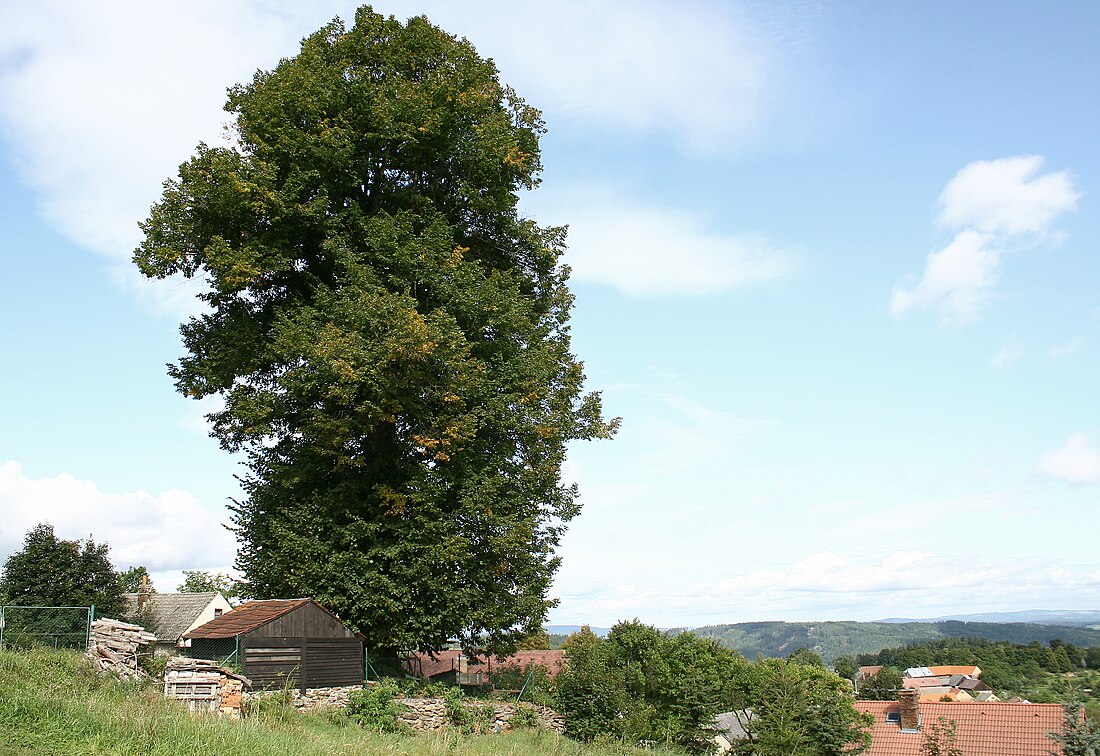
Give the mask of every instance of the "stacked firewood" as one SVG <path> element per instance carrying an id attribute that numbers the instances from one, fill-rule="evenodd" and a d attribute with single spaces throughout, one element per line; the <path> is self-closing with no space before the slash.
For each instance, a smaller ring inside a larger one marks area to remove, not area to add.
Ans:
<path id="1" fill-rule="evenodd" d="M 140 626 L 109 619 L 100 619 L 93 622 L 89 640 L 88 655 L 99 672 L 109 672 L 122 679 L 138 679 L 146 676 L 145 672 L 138 667 L 138 654 L 147 646 L 156 641 L 156 636 L 146 631 Z"/>

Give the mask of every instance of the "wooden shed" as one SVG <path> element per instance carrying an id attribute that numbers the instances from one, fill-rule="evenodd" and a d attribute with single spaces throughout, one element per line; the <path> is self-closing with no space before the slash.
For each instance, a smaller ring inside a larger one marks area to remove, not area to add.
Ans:
<path id="1" fill-rule="evenodd" d="M 357 685 L 364 683 L 365 638 L 344 624 L 337 616 L 311 599 L 265 600 L 248 602 L 186 633 L 183 637 L 191 642 L 188 657 L 214 659 L 221 662 L 235 660 L 255 688 L 288 686 L 302 689 Z"/>

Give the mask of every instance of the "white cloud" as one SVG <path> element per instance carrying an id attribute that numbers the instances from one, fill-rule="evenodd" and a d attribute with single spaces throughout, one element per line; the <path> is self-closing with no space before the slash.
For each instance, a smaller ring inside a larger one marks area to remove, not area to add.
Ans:
<path id="1" fill-rule="evenodd" d="M 658 207 L 634 204 L 618 199 L 595 199 L 581 191 L 576 194 L 589 196 L 590 201 L 571 207 L 565 215 L 569 219 L 568 251 L 564 261 L 572 267 L 574 281 L 608 285 L 625 294 L 638 297 L 717 294 L 787 278 L 799 269 L 799 259 L 795 253 L 756 233 L 731 233 L 711 230 L 699 216 Z"/>
<path id="2" fill-rule="evenodd" d="M 898 318 L 911 310 L 939 308 L 946 322 L 967 322 L 975 319 L 988 302 L 998 278 L 1001 254 L 990 246 L 993 240 L 989 234 L 969 230 L 960 232 L 946 248 L 929 255 L 922 278 L 910 289 L 894 287 L 891 301 L 891 313 Z"/>
<path id="3" fill-rule="evenodd" d="M 1016 559 L 976 562 L 971 554 L 958 557 L 917 550 L 903 550 L 876 557 L 861 556 L 847 557 L 826 549 L 789 564 L 777 564 L 717 579 L 690 582 L 624 573 L 619 580 L 582 582 L 577 576 L 560 585 L 562 604 L 552 615 L 556 622 L 585 621 L 602 626 L 637 616 L 664 627 L 776 619 L 816 621 L 849 619 L 872 620 L 890 616 L 929 617 L 960 611 L 991 611 L 1017 609 L 1024 605 L 1085 608 L 1100 600 L 1100 573 L 1050 562 Z"/>
<path id="4" fill-rule="evenodd" d="M 929 255 L 923 276 L 909 288 L 895 287 L 891 299 L 891 313 L 897 318 L 914 309 L 939 309 L 945 322 L 975 321 L 993 294 L 1005 252 L 1016 237 L 1027 233 L 1040 238 L 1048 235 L 1055 218 L 1075 208 L 1079 196 L 1067 171 L 1037 175 L 1045 160 L 1040 156 L 1021 156 L 969 163 L 949 181 L 940 197 L 940 223 L 958 230 L 950 245 Z"/>
<path id="5" fill-rule="evenodd" d="M 993 368 L 998 370 L 1007 368 L 1019 361 L 1023 355 L 1023 350 L 1019 347 L 1015 345 L 1008 345 L 1003 348 L 990 360 L 990 364 Z"/>
<path id="6" fill-rule="evenodd" d="M 227 87 L 295 52 L 298 40 L 338 14 L 350 22 L 356 3 L 329 1 L 300 6 L 240 0 L 161 4 L 124 0 L 75 5 L 52 0 L 6 7 L 4 29 L 0 31 L 0 121 L 27 184 L 35 191 L 43 216 L 67 237 L 126 266 L 141 234 L 137 226 L 159 195 L 162 181 L 172 176 L 200 140 L 217 143 L 230 116 L 222 110 Z M 668 6 L 653 2 L 565 3 L 539 6 L 517 6 L 488 1 L 467 4 L 383 2 L 377 10 L 405 16 L 424 12 L 448 30 L 469 36 L 484 54 L 495 56 L 510 81 L 535 103 L 563 117 L 675 139 L 688 148 L 710 152 L 739 152 L 757 136 L 772 134 L 786 79 L 786 60 L 799 46 L 788 43 L 807 22 L 793 14 L 774 12 L 752 16 L 733 7 Z M 576 223 L 578 278 L 607 282 L 631 293 L 711 292 L 782 275 L 789 267 L 780 250 L 763 237 L 709 232 L 694 218 L 635 207 L 596 224 L 594 217 Z M 177 282 L 154 286 L 123 270 L 124 287 L 172 314 L 193 314 L 197 309 L 191 288 Z"/>
<path id="7" fill-rule="evenodd" d="M 141 234 L 137 226 L 160 193 L 160 186 L 192 152 L 199 139 L 217 142 L 228 116 L 222 109 L 226 87 L 251 75 L 258 65 L 269 64 L 291 49 L 297 35 L 277 14 L 254 12 L 247 3 L 224 3 L 207 0 L 185 4 L 156 4 L 119 0 L 110 3 L 78 4 L 47 2 L 6 6 L 4 32 L 0 32 L 1 87 L 0 108 L 7 139 L 14 145 L 25 180 L 38 194 L 43 215 L 62 232 L 84 246 L 114 258 L 128 259 Z"/>
<path id="8" fill-rule="evenodd" d="M 188 569 L 218 569 L 233 562 L 236 549 L 234 538 L 221 524 L 227 520 L 226 511 L 213 512 L 200 505 L 190 493 L 176 489 L 153 494 L 143 491 L 112 493 L 100 490 L 95 483 L 63 473 L 51 478 L 27 478 L 18 462 L 8 461 L 0 466 L 0 509 L 4 514 L 0 532 L 0 560 L 20 549 L 26 532 L 42 521 L 52 524 L 58 537 L 71 540 L 92 537 L 96 542 L 109 544 L 111 559 L 118 568 L 142 564 L 152 572 Z"/>
<path id="9" fill-rule="evenodd" d="M 471 3 L 448 8 L 446 3 L 428 15 L 449 30 L 464 29 L 483 54 L 491 54 L 503 71 L 503 77 L 551 115 L 598 124 L 631 134 L 662 134 L 697 152 L 738 153 L 767 135 L 785 104 L 781 101 L 796 87 L 789 72 L 790 58 L 801 49 L 788 36 L 807 22 L 797 14 L 761 13 L 752 16 L 733 3 L 714 5 L 615 1 L 596 3 L 568 0 L 551 4 L 506 7 L 493 2 L 471 4 L 476 23 L 470 21 Z"/>
<path id="10" fill-rule="evenodd" d="M 1061 358 L 1072 354 L 1079 350 L 1084 344 L 1084 339 L 1078 337 L 1057 346 L 1051 350 L 1050 355 L 1053 358 Z"/>
<path id="11" fill-rule="evenodd" d="M 1086 433 L 1078 432 L 1073 434 L 1061 448 L 1044 452 L 1041 456 L 1037 468 L 1040 473 L 1074 485 L 1100 483 L 1100 452 L 1089 445 Z"/>
<path id="12" fill-rule="evenodd" d="M 1009 235 L 1046 232 L 1057 216 L 1074 209 L 1080 195 L 1075 189 L 1067 170 L 1037 175 L 1045 161 L 1041 155 L 1031 155 L 972 162 L 959 171 L 948 183 L 940 197 L 941 210 L 940 221 L 953 228 L 971 228 L 985 233 Z"/>

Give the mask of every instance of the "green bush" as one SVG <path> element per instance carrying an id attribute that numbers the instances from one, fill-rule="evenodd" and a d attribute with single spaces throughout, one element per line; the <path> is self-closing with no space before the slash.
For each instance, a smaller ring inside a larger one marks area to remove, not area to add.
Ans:
<path id="1" fill-rule="evenodd" d="M 517 704 L 513 714 L 510 720 L 510 724 L 513 729 L 536 729 L 540 727 L 540 723 L 538 717 L 538 713 L 534 706 L 527 704 Z"/>
<path id="2" fill-rule="evenodd" d="M 369 688 L 354 692 L 350 695 L 346 715 L 361 726 L 370 731 L 380 733 L 398 733 L 408 731 L 401 719 L 401 715 L 408 709 L 394 698 L 402 693 L 395 681 L 386 679 Z"/>
<path id="3" fill-rule="evenodd" d="M 491 706 L 481 704 L 467 705 L 469 699 L 460 688 L 455 687 L 448 690 L 444 698 L 448 719 L 452 725 L 464 734 L 488 734 L 492 729 L 493 710 Z"/>

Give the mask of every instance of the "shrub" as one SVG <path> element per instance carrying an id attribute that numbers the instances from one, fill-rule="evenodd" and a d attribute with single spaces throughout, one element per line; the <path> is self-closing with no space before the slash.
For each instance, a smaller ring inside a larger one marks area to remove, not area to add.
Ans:
<path id="1" fill-rule="evenodd" d="M 486 734 L 492 730 L 493 711 L 492 707 L 480 704 L 471 706 L 467 705 L 468 698 L 460 688 L 451 688 L 445 693 L 444 700 L 449 721 L 455 727 L 465 734 Z"/>
<path id="2" fill-rule="evenodd" d="M 401 691 L 395 681 L 386 679 L 372 687 L 351 693 L 345 715 L 369 731 L 381 733 L 397 733 L 407 731 L 407 727 L 401 720 L 401 716 L 408 708 L 394 699 Z"/>
<path id="3" fill-rule="evenodd" d="M 540 727 L 540 723 L 538 717 L 538 713 L 534 706 L 527 704 L 517 704 L 510 720 L 510 724 L 513 729 L 536 729 Z"/>

